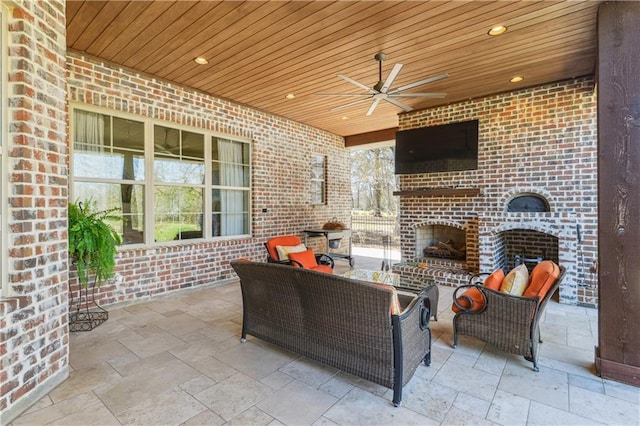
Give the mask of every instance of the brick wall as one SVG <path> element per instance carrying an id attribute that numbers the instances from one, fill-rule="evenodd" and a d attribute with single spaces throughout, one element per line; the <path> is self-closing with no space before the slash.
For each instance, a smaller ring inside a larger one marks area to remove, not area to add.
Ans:
<path id="1" fill-rule="evenodd" d="M 67 115 L 65 73 L 66 50 L 64 0 L 46 2 L 16 1 L 8 5 L 8 57 L 6 75 L 8 82 L 8 137 L 3 142 L 6 148 L 2 172 L 8 174 L 8 185 L 1 191 L 8 201 L 6 242 L 8 251 L 7 270 L 3 272 L 8 281 L 2 289 L 0 304 L 0 414 L 0 423 L 5 424 L 68 376 L 67 273 L 66 212 L 67 198 L 67 148 L 66 125 Z"/>
<path id="2" fill-rule="evenodd" d="M 119 253 L 116 278 L 101 288 L 98 298 L 101 304 L 129 302 L 183 288 L 219 283 L 236 276 L 228 264 L 230 260 L 243 257 L 261 261 L 267 259 L 263 243 L 271 236 L 287 234 L 300 234 L 306 228 L 319 226 L 335 216 L 344 223 L 349 223 L 351 201 L 350 196 L 349 155 L 342 138 L 295 122 L 172 84 L 100 61 L 70 53 L 67 59 L 69 93 L 70 101 L 93 105 L 175 123 L 252 139 L 253 176 L 253 238 L 224 241 L 200 242 L 132 249 L 122 248 Z M 310 203 L 310 167 L 312 153 L 327 156 L 327 205 L 313 207 Z M 319 251 L 325 247 L 315 246 Z"/>
<path id="3" fill-rule="evenodd" d="M 597 222 L 596 103 L 593 78 L 582 78 L 399 115 L 400 130 L 474 119 L 479 119 L 479 147 L 478 170 L 440 173 L 400 175 L 401 190 L 425 188 L 480 188 L 480 196 L 405 196 L 400 198 L 402 246 L 402 259 L 409 260 L 415 256 L 416 229 L 423 224 L 447 224 L 467 230 L 467 265 L 470 269 L 486 271 L 498 267 L 501 254 L 496 248 L 496 239 L 501 232 L 522 229 L 546 233 L 558 239 L 558 262 L 569 269 L 560 294 L 561 302 L 597 306 L 596 276 L 588 271 L 597 257 Z M 506 213 L 505 208 L 510 199 L 521 193 L 539 194 L 549 201 L 551 209 L 549 213 Z M 577 235 L 578 224 L 581 230 L 580 241 Z M 472 256 L 477 249 L 476 259 Z"/>

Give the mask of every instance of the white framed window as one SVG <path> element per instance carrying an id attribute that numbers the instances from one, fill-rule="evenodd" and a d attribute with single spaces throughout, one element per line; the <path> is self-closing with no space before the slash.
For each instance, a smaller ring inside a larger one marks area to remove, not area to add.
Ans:
<path id="1" fill-rule="evenodd" d="M 326 204 L 326 157 L 322 155 L 312 155 L 311 160 L 311 173 L 310 182 L 311 186 L 310 190 L 311 196 L 311 205 L 322 205 Z"/>
<path id="2" fill-rule="evenodd" d="M 138 116 L 110 111 L 84 105 L 72 105 L 72 201 L 93 199 L 100 210 L 118 208 L 123 220 L 112 224 L 123 238 L 123 244 L 157 244 L 192 239 L 220 239 L 250 236 L 251 170 L 250 141 L 226 137 L 202 130 L 182 126 Z"/>

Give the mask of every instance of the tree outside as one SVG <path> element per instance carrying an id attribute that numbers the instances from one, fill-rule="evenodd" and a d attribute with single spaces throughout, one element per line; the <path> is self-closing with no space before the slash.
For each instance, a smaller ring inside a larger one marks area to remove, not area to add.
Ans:
<path id="1" fill-rule="evenodd" d="M 352 217 L 352 244 L 361 247 L 379 247 L 386 246 L 399 250 L 398 200 L 392 193 L 398 189 L 398 180 L 394 173 L 394 147 L 383 147 L 381 148 L 355 150 L 351 152 Z"/>

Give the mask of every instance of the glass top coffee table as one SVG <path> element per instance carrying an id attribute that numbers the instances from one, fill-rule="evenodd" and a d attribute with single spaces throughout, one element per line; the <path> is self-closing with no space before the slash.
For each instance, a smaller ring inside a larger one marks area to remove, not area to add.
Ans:
<path id="1" fill-rule="evenodd" d="M 421 289 L 413 288 L 402 286 L 399 274 L 390 272 L 362 269 L 353 269 L 346 272 L 342 276 L 347 278 L 359 280 L 390 285 L 396 288 L 398 292 L 414 294 L 425 292 L 430 303 L 432 315 L 435 321 L 437 321 L 437 310 L 439 295 L 439 289 L 435 282 L 429 282 Z"/>

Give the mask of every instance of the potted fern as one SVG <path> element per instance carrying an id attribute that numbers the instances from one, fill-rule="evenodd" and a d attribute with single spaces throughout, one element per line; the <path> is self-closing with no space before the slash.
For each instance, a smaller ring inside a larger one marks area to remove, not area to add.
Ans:
<path id="1" fill-rule="evenodd" d="M 69 241 L 68 245 L 69 257 L 76 268 L 79 285 L 76 292 L 71 290 L 70 314 L 69 318 L 71 331 L 89 331 L 108 319 L 108 313 L 95 302 L 95 288 L 113 276 L 115 271 L 115 256 L 117 252 L 117 247 L 122 243 L 120 235 L 107 222 L 122 220 L 113 214 L 117 209 L 94 211 L 95 203 L 91 200 L 69 204 L 68 211 L 68 231 Z"/>

